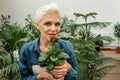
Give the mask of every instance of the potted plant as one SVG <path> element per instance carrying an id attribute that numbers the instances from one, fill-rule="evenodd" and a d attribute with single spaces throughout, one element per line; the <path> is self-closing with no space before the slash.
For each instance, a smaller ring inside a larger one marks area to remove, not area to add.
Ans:
<path id="1" fill-rule="evenodd" d="M 120 44 L 119 46 L 120 42 L 120 23 L 116 23 L 114 26 L 114 35 L 117 37 L 118 41 L 118 46 L 116 48 L 116 53 L 120 53 Z"/>

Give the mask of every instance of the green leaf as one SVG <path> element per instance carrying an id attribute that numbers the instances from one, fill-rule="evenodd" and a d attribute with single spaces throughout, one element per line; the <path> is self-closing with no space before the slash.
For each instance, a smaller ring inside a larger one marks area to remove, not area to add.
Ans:
<path id="1" fill-rule="evenodd" d="M 93 12 L 86 14 L 85 17 L 91 17 L 95 19 L 95 16 L 98 14 L 96 12 Z"/>
<path id="2" fill-rule="evenodd" d="M 60 53 L 57 57 L 60 59 L 64 59 L 69 58 L 69 55 L 67 53 L 61 52 L 63 53 Z"/>
<path id="3" fill-rule="evenodd" d="M 54 62 L 58 60 L 58 57 L 56 57 L 50 56 L 50 60 Z"/>
<path id="4" fill-rule="evenodd" d="M 48 65 L 47 65 L 46 69 L 49 71 L 53 69 L 54 65 L 51 63 Z"/>
<path id="5" fill-rule="evenodd" d="M 47 59 L 49 55 L 46 53 L 40 53 L 39 61 L 43 61 Z"/>
<path id="6" fill-rule="evenodd" d="M 62 65 L 64 62 L 64 60 L 58 60 L 55 65 Z"/>

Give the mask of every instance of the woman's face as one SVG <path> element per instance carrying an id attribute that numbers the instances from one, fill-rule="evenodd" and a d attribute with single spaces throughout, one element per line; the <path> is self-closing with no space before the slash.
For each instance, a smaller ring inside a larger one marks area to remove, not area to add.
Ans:
<path id="1" fill-rule="evenodd" d="M 40 21 L 39 22 L 37 26 L 36 25 L 37 29 L 41 32 L 41 37 L 45 39 L 50 40 L 50 37 L 53 36 L 58 37 L 60 30 L 60 16 L 56 14 L 53 14 L 49 13 L 45 15 L 44 15 Z"/>

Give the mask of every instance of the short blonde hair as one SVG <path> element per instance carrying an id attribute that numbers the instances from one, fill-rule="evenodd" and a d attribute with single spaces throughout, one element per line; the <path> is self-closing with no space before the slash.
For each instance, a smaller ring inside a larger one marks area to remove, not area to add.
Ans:
<path id="1" fill-rule="evenodd" d="M 42 18 L 43 16 L 49 13 L 51 13 L 59 15 L 61 17 L 59 9 L 56 3 L 49 3 L 51 4 L 44 5 L 37 10 L 36 15 L 36 22 L 39 22 Z"/>

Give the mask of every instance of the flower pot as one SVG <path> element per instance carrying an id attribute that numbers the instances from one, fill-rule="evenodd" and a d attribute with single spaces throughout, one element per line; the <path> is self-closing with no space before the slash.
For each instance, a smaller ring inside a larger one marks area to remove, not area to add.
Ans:
<path id="1" fill-rule="evenodd" d="M 116 53 L 119 53 L 120 55 L 120 47 L 117 47 L 116 49 Z"/>

